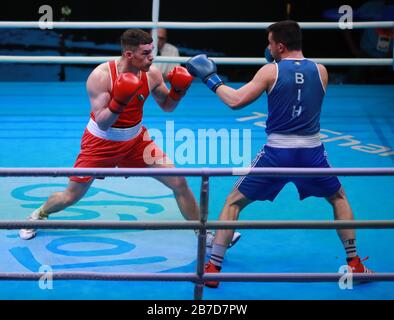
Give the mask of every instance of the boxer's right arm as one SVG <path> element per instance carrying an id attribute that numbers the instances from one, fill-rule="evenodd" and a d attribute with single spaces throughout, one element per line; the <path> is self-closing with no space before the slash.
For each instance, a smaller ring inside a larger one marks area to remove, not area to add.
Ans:
<path id="1" fill-rule="evenodd" d="M 94 114 L 95 120 L 101 130 L 106 130 L 118 119 L 118 115 L 111 112 L 108 108 L 109 103 L 111 100 L 111 96 L 110 79 L 109 74 L 102 70 L 98 67 L 91 73 L 87 81 L 86 86 L 88 95 L 90 100 L 91 110 Z"/>
<path id="2" fill-rule="evenodd" d="M 276 79 L 276 66 L 273 64 L 268 64 L 259 69 L 259 70 L 255 75 L 252 80 L 240 88 L 236 90 L 228 86 L 224 85 L 220 86 L 217 90 L 216 93 L 224 103 L 226 103 L 230 108 L 235 109 L 240 109 L 250 104 L 260 97 L 264 92 L 269 92 L 269 91 Z"/>
<path id="3" fill-rule="evenodd" d="M 215 62 L 207 57 L 205 54 L 200 54 L 189 59 L 186 63 L 186 68 L 191 75 L 200 78 L 214 93 L 224 83 L 217 73 L 217 68 Z"/>
<path id="4" fill-rule="evenodd" d="M 211 90 L 215 92 L 226 105 L 233 109 L 239 109 L 249 104 L 261 96 L 263 92 L 268 90 L 276 77 L 276 68 L 274 64 L 266 65 L 259 70 L 251 81 L 237 90 L 225 85 L 218 75 L 216 73 L 216 66 L 214 62 L 205 55 L 200 55 L 193 57 L 186 62 L 186 68 L 192 75 L 201 79 Z"/>
<path id="5" fill-rule="evenodd" d="M 132 73 L 121 73 L 117 78 L 114 83 L 113 92 L 113 97 L 109 103 L 108 107 L 110 111 L 116 114 L 120 114 L 124 110 L 126 106 L 136 93 L 142 86 L 142 82 L 137 76 Z"/>
<path id="6" fill-rule="evenodd" d="M 124 73 L 119 76 L 114 85 L 113 92 L 113 97 L 111 100 L 111 91 L 109 74 L 97 68 L 90 75 L 87 82 L 87 91 L 90 99 L 91 109 L 94 114 L 96 122 L 100 129 L 106 131 L 118 118 L 119 114 L 125 107 L 129 101 L 131 99 L 141 86 L 141 81 L 136 76 Z"/>

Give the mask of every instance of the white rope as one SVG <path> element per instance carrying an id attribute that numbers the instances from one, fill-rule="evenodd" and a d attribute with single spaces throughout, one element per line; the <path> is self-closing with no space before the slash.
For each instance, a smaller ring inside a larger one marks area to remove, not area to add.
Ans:
<path id="1" fill-rule="evenodd" d="M 102 56 L 98 57 L 72 56 L 16 56 L 2 55 L 0 58 L 0 63 L 34 63 L 57 64 L 97 64 L 119 58 L 119 56 Z M 327 65 L 356 66 L 391 66 L 394 60 L 390 58 L 309 58 L 313 61 Z M 262 65 L 267 63 L 266 58 L 252 57 L 248 58 L 236 57 L 229 57 L 225 58 L 221 57 L 210 57 L 218 64 L 223 64 L 232 65 L 236 64 L 241 65 Z M 155 63 L 184 63 L 191 57 L 181 57 L 159 56 L 155 59 Z"/>
<path id="2" fill-rule="evenodd" d="M 157 22 L 159 23 L 145 21 L 137 22 L 124 21 L 122 22 L 63 22 L 55 21 L 50 25 L 54 28 L 59 29 L 115 29 L 138 28 L 156 28 L 154 27 L 172 29 L 265 29 L 274 22 Z M 363 28 L 394 28 L 394 21 L 368 21 L 366 22 L 352 22 L 352 28 L 356 29 Z M 39 21 L 0 21 L 0 28 L 40 28 Z M 339 22 L 300 22 L 301 29 L 339 29 Z"/>
<path id="3" fill-rule="evenodd" d="M 24 228 L 28 229 L 32 228 L 37 229 L 97 229 L 130 230 L 130 229 L 141 230 L 175 230 L 236 229 L 333 229 L 346 229 L 350 228 L 367 229 L 394 229 L 394 220 L 330 220 L 326 221 L 316 220 L 300 220 L 296 221 L 292 220 L 266 220 L 262 221 L 258 220 L 236 221 L 207 221 L 204 225 L 199 221 L 102 221 L 82 221 L 78 220 L 74 221 L 46 220 L 0 220 L 0 230 L 5 229 L 20 229 Z"/>
<path id="4" fill-rule="evenodd" d="M 199 168 L 196 167 L 192 168 L 0 168 L 0 177 L 17 177 L 38 176 L 58 177 L 79 176 L 110 176 L 114 177 L 143 176 L 234 176 L 254 175 L 273 176 L 344 176 L 394 176 L 394 167 L 366 168 L 296 168 L 292 167 L 258 168 L 252 168 L 248 167 L 242 168 L 237 167 L 233 168 Z"/>
<path id="5" fill-rule="evenodd" d="M 225 273 L 205 273 L 202 278 L 202 281 L 250 282 L 338 282 L 344 277 L 344 273 L 233 273 L 227 272 Z M 194 273 L 135 273 L 126 273 L 79 271 L 57 271 L 50 274 L 52 280 L 83 280 L 106 281 L 185 281 L 198 282 L 198 276 Z M 0 272 L 0 280 L 19 280 L 23 281 L 34 280 L 40 280 L 45 279 L 46 273 L 40 272 Z M 359 281 L 394 281 L 394 273 L 385 272 L 383 273 L 353 273 L 351 277 L 354 282 Z"/>
<path id="6" fill-rule="evenodd" d="M 119 56 L 88 57 L 82 56 L 23 56 L 0 56 L 0 62 L 7 63 L 40 63 L 55 64 L 59 63 L 66 64 L 93 64 L 100 63 L 111 60 L 119 58 Z"/>

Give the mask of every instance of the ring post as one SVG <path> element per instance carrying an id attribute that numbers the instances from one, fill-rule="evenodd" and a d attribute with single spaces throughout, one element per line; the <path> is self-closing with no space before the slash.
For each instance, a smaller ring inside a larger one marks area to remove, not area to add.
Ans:
<path id="1" fill-rule="evenodd" d="M 153 26 L 152 31 L 152 35 L 154 47 L 153 52 L 154 57 L 156 57 L 158 52 L 158 43 L 157 30 L 157 26 L 159 19 L 160 0 L 153 0 L 152 3 L 152 20 Z"/>
<path id="2" fill-rule="evenodd" d="M 197 279 L 194 292 L 194 300 L 202 300 L 203 290 L 204 284 L 203 280 L 204 270 L 204 266 L 206 250 L 206 233 L 207 235 L 206 225 L 208 213 L 209 189 L 209 175 L 202 175 L 201 191 L 200 196 L 200 220 L 202 228 L 198 231 L 198 241 L 197 264 Z"/>

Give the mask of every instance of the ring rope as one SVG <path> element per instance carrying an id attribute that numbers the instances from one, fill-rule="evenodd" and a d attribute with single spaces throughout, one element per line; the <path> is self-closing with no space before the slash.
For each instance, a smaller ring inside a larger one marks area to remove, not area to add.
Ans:
<path id="1" fill-rule="evenodd" d="M 153 1 L 152 17 L 153 21 L 137 22 L 50 22 L 51 28 L 68 29 L 100 29 L 141 28 L 150 28 L 155 29 L 159 28 L 178 29 L 266 29 L 273 22 L 250 23 L 252 22 L 158 22 L 159 1 Z M 78 57 L 74 56 L 70 57 L 58 56 L 10 56 L 0 56 L 0 63 L 20 63 L 87 64 L 92 64 L 101 63 L 118 57 Z M 316 62 L 328 65 L 353 66 L 389 66 L 393 64 L 393 59 L 387 58 L 376 59 L 376 58 L 312 58 Z M 217 64 L 225 64 L 258 65 L 267 63 L 266 59 L 257 57 L 246 58 L 238 57 L 231 57 L 227 58 L 212 58 Z M 19 22 L 11 21 L 0 21 L 0 28 L 42 28 L 42 23 L 35 21 L 23 21 Z M 368 21 L 366 22 L 352 22 L 352 28 L 394 28 L 394 21 Z M 302 29 L 339 29 L 339 23 L 337 22 L 299 22 Z M 155 58 L 157 63 L 185 63 L 190 57 L 170 57 L 163 56 Z"/>
<path id="2" fill-rule="evenodd" d="M 118 177 L 141 176 L 235 176 L 254 175 L 263 176 L 291 176 L 295 177 L 326 176 L 394 176 L 394 167 L 362 168 L 296 168 L 292 167 L 270 168 L 238 168 L 233 168 L 0 168 L 0 177 L 12 177 L 45 176 L 51 177 L 86 176 L 107 176 Z"/>
<path id="3" fill-rule="evenodd" d="M 204 274 L 201 281 L 212 281 L 245 282 L 337 282 L 345 275 L 341 273 L 224 273 L 220 274 Z M 127 281 L 190 281 L 196 283 L 200 280 L 195 273 L 174 273 L 170 274 L 150 273 L 114 273 L 92 272 L 53 272 L 51 276 L 53 280 L 93 280 L 116 281 L 120 280 Z M 48 274 L 37 272 L 26 273 L 8 272 L 0 272 L 0 280 L 40 280 L 44 276 L 48 276 Z M 352 274 L 353 281 L 394 281 L 394 273 L 374 273 L 372 274 Z"/>
<path id="4" fill-rule="evenodd" d="M 332 221 L 310 220 L 295 221 L 291 220 L 282 220 L 262 221 L 258 220 L 236 221 L 207 221 L 206 223 L 187 221 L 92 221 L 62 221 L 40 220 L 28 220 L 24 221 L 16 220 L 0 220 L 0 229 L 59 229 L 103 229 L 126 230 L 134 229 L 139 230 L 186 230 L 227 229 L 345 229 L 349 228 L 370 229 L 394 229 L 394 220 L 338 220 Z"/>
<path id="5" fill-rule="evenodd" d="M 22 56 L 0 55 L 0 63 L 34 63 L 57 64 L 97 64 L 112 60 L 119 58 L 119 56 L 100 56 L 96 57 L 72 56 Z M 389 58 L 311 58 L 310 60 L 327 65 L 354 66 L 391 66 L 393 63 L 393 59 Z M 253 57 L 248 58 L 236 57 L 209 57 L 216 62 L 215 63 L 219 64 L 234 65 L 232 64 L 247 65 L 260 65 L 268 63 L 265 58 Z M 184 63 L 191 57 L 181 57 L 159 56 L 155 58 L 155 63 Z"/>
<path id="6" fill-rule="evenodd" d="M 182 29 L 205 29 L 203 30 L 212 29 L 265 29 L 275 22 L 156 22 L 147 21 L 139 22 L 132 22 L 128 21 L 118 22 L 64 22 L 54 21 L 49 23 L 51 27 L 59 29 L 113 29 L 136 28 L 153 28 Z M 356 29 L 367 28 L 394 28 L 394 21 L 365 21 L 363 22 L 352 22 L 352 28 Z M 42 28 L 42 24 L 38 21 L 0 21 L 0 28 Z M 299 22 L 300 27 L 303 29 L 339 29 L 339 22 Z"/>

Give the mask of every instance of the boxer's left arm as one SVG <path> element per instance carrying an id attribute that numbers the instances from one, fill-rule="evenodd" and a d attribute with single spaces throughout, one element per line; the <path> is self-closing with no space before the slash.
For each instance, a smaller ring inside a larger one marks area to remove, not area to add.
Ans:
<path id="1" fill-rule="evenodd" d="M 328 83 L 328 74 L 327 70 L 324 65 L 320 64 L 317 64 L 317 65 L 319 72 L 323 88 L 326 90 Z"/>

